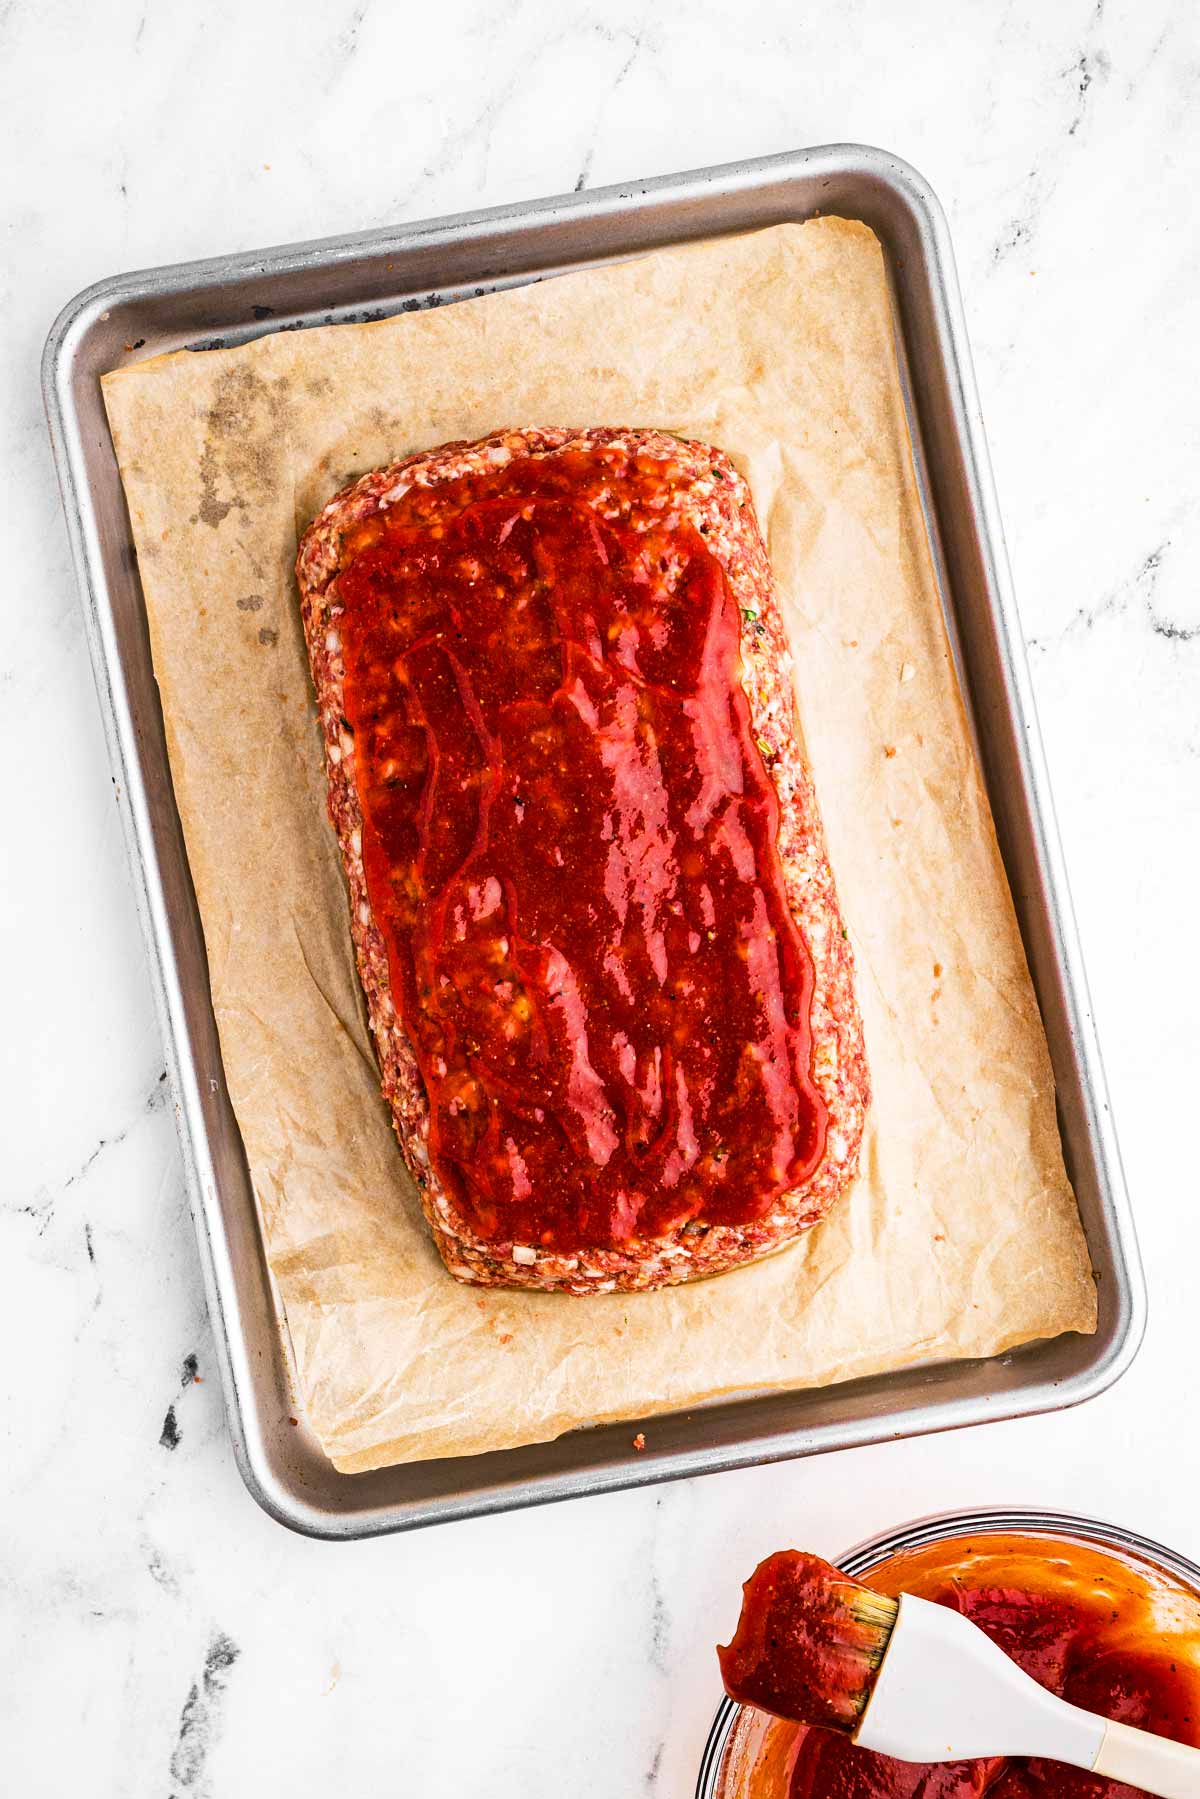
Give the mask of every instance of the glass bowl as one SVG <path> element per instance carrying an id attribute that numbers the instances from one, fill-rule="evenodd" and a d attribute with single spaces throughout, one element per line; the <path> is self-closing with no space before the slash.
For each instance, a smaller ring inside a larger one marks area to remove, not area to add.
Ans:
<path id="1" fill-rule="evenodd" d="M 1073 1539 L 1105 1549 L 1115 1549 L 1167 1576 L 1200 1599 L 1200 1567 L 1183 1556 L 1118 1525 L 1078 1515 L 1027 1509 L 983 1509 L 929 1516 L 889 1530 L 834 1558 L 840 1568 L 856 1579 L 903 1551 L 918 1549 L 941 1540 L 972 1534 L 1018 1534 Z M 720 1704 L 703 1754 L 694 1799 L 746 1799 L 746 1788 L 726 1784 L 733 1772 L 732 1757 L 737 1756 L 747 1774 L 755 1764 L 757 1750 L 765 1744 L 775 1721 L 724 1696 Z"/>

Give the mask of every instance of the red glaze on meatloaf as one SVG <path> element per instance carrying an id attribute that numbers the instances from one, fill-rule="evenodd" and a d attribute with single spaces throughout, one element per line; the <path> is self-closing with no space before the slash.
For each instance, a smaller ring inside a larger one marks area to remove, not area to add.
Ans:
<path id="1" fill-rule="evenodd" d="M 776 1249 L 822 1218 L 855 1174 L 869 1090 L 849 944 L 840 917 L 810 775 L 797 739 L 790 659 L 748 488 L 722 451 L 655 431 L 527 429 L 417 455 L 371 474 L 333 498 L 302 538 L 296 572 L 328 763 L 331 814 L 350 886 L 352 932 L 388 1105 L 447 1269 L 462 1281 L 583 1293 L 650 1288 L 716 1273 Z"/>

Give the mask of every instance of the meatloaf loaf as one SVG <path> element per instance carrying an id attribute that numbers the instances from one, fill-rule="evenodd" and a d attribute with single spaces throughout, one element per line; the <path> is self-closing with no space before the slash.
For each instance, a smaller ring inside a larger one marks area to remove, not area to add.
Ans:
<path id="1" fill-rule="evenodd" d="M 654 430 L 519 429 L 414 455 L 369 474 L 333 497 L 302 537 L 296 569 L 328 770 L 329 808 L 348 879 L 353 939 L 387 1104 L 437 1246 L 450 1273 L 462 1281 L 583 1294 L 651 1288 L 714 1274 L 779 1248 L 822 1218 L 854 1177 L 870 1090 L 852 969 L 809 770 L 798 741 L 788 648 L 748 487 L 721 450 Z"/>

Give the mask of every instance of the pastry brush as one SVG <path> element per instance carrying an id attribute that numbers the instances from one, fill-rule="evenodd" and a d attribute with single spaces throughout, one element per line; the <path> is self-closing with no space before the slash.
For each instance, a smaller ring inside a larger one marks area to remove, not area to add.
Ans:
<path id="1" fill-rule="evenodd" d="M 741 1618 L 732 1643 L 718 1650 L 726 1690 L 732 1698 L 788 1719 L 840 1729 L 864 1748 L 904 1761 L 924 1763 L 1007 1756 L 1047 1757 L 1170 1799 L 1200 1799 L 1200 1750 L 1085 1711 L 1043 1689 L 968 1618 L 944 1606 L 907 1594 L 894 1601 L 859 1585 L 817 1557 L 788 1550 L 768 1558 L 745 1585 Z"/>

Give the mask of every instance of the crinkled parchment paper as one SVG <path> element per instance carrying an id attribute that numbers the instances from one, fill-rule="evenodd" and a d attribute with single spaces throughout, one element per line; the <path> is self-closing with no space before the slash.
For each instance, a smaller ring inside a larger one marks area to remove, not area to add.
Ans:
<path id="1" fill-rule="evenodd" d="M 329 1456 L 345 1471 L 542 1440 L 582 1422 L 642 1416 L 732 1391 L 828 1383 L 921 1360 L 988 1355 L 1035 1337 L 1095 1329 L 1095 1294 L 1079 1218 L 1062 1162 L 1048 1055 L 954 675 L 914 484 L 880 246 L 864 226 L 828 219 L 684 248 L 378 324 L 278 334 L 238 349 L 163 357 L 108 375 L 104 390 L 132 518 L 178 802 L 206 936 L 224 1062 L 295 1352 L 302 1402 Z M 343 482 L 406 452 L 524 424 L 660 426 L 726 447 L 750 480 L 796 651 L 799 708 L 853 947 L 875 1093 L 859 1183 L 826 1224 L 774 1259 L 689 1288 L 592 1298 L 477 1291 L 450 1280 L 429 1241 L 381 1099 L 355 971 L 292 574 L 298 532 Z"/>

